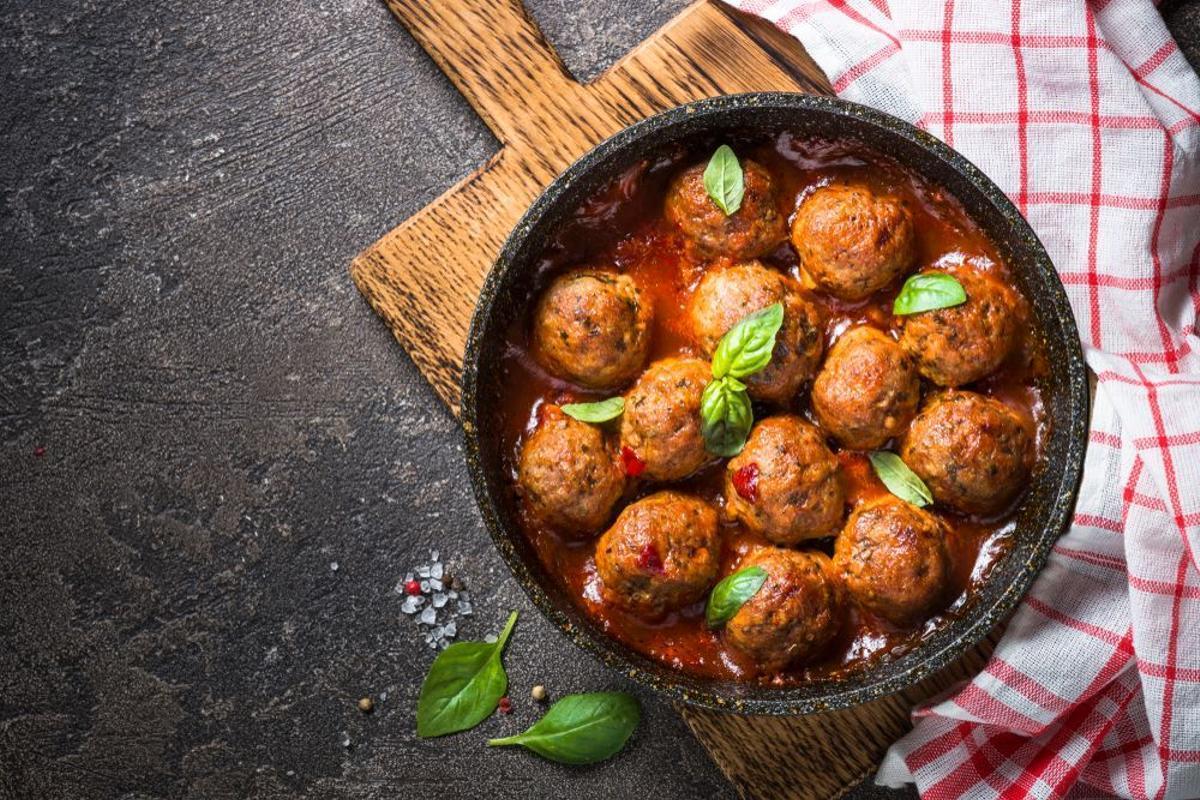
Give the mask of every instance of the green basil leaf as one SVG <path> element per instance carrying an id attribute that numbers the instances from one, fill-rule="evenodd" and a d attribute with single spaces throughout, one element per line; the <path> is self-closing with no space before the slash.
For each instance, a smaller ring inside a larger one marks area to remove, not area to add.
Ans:
<path id="1" fill-rule="evenodd" d="M 923 507 L 933 503 L 933 498 L 927 486 L 903 461 L 898 455 L 885 451 L 877 451 L 869 454 L 869 459 L 876 474 L 892 494 L 918 507 Z"/>
<path id="2" fill-rule="evenodd" d="M 622 749 L 640 721 L 640 709 L 636 700 L 628 694 L 617 692 L 599 692 L 565 696 L 556 702 L 543 717 L 523 733 L 509 737 L 489 740 L 489 746 L 521 745 L 550 760 L 561 763 L 579 765 L 595 763 L 613 756 Z"/>
<path id="3" fill-rule="evenodd" d="M 477 725 L 494 711 L 507 688 L 507 677 L 501 661 L 502 652 L 515 624 L 517 612 L 513 611 L 495 642 L 462 642 L 451 645 L 437 656 L 421 688 L 417 710 L 417 734 L 424 738 L 439 736 L 469 729 Z"/>
<path id="4" fill-rule="evenodd" d="M 708 195 L 727 216 L 734 214 L 740 208 L 744 194 L 744 178 L 741 166 L 733 150 L 727 145 L 720 145 L 713 154 L 703 174 L 703 182 Z"/>
<path id="5" fill-rule="evenodd" d="M 951 275 L 938 272 L 928 272 L 911 276 L 905 282 L 893 305 L 893 313 L 897 315 L 906 315 L 960 305 L 968 300 L 966 293 L 960 282 Z"/>
<path id="6" fill-rule="evenodd" d="M 709 627 L 717 627 L 731 618 L 741 607 L 761 589 L 767 578 L 767 573 L 761 566 L 750 566 L 737 571 L 725 577 L 711 591 L 706 607 L 705 617 Z"/>
<path id="7" fill-rule="evenodd" d="M 562 411 L 572 418 L 588 423 L 602 423 L 615 419 L 623 413 L 624 407 L 624 397 L 616 396 L 601 401 L 582 403 L 566 404 L 561 407 Z"/>
<path id="8" fill-rule="evenodd" d="M 701 430 L 707 451 L 719 457 L 731 457 L 742 451 L 753 422 L 753 410 L 743 383 L 727 376 L 710 382 L 706 387 L 701 397 Z"/>
<path id="9" fill-rule="evenodd" d="M 714 378 L 721 378 L 727 375 L 737 378 L 745 378 L 765 368 L 769 363 L 775 347 L 776 336 L 783 323 L 784 311 L 782 303 L 777 303 L 746 316 L 735 325 L 721 338 L 712 360 L 712 370 Z"/>

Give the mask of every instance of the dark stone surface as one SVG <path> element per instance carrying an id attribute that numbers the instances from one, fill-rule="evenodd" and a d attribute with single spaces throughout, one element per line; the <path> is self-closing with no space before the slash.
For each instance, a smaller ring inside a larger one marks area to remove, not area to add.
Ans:
<path id="1" fill-rule="evenodd" d="M 5 149 L 0 168 L 0 798 L 449 797 L 732 797 L 732 790 L 668 706 L 640 693 L 646 717 L 632 746 L 612 764 L 576 771 L 482 744 L 487 736 L 523 727 L 537 715 L 527 691 L 541 681 L 556 695 L 623 684 L 556 634 L 529 606 L 491 549 L 470 497 L 454 421 L 352 287 L 345 268 L 356 252 L 487 158 L 496 145 L 484 126 L 377 0 L 191 3 L 180 0 L 9 0 L 0 4 L 0 122 Z M 460 627 L 468 639 L 494 631 L 509 608 L 524 611 L 507 658 L 516 712 L 456 737 L 422 743 L 412 733 L 418 684 L 432 658 L 392 587 L 436 547 L 476 596 L 477 613 Z M 685 4 L 536 0 L 529 5 L 578 74 L 592 76 Z M 367 693 L 378 699 L 375 714 L 362 715 L 353 703 Z M 1195 28 L 1195 6 L 1175 13 Z"/>

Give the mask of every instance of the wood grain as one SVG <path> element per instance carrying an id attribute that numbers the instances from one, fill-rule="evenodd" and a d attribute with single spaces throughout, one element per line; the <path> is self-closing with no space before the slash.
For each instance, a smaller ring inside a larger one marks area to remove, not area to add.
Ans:
<path id="1" fill-rule="evenodd" d="M 793 39 L 766 50 L 754 38 L 768 36 L 762 23 L 734 15 L 710 2 L 695 3 L 591 84 L 583 85 L 571 78 L 518 0 L 388 0 L 388 5 L 484 119 L 504 146 L 490 161 L 358 256 L 350 268 L 355 282 L 447 404 L 457 413 L 460 369 L 466 334 L 478 289 L 513 225 L 538 194 L 563 170 L 596 143 L 644 117 L 703 97 L 758 90 L 829 91 L 823 74 Z"/>
<path id="2" fill-rule="evenodd" d="M 359 255 L 350 268 L 355 283 L 450 408 L 458 414 L 459 380 L 467 331 L 479 287 L 513 225 L 536 196 L 566 167 L 602 139 L 645 117 L 696 99 L 724 94 L 767 90 L 830 93 L 827 79 L 798 43 L 768 24 L 709 1 L 696 2 L 596 80 L 584 86 L 572 78 L 518 0 L 386 0 L 392 10 L 478 112 L 503 145 L 493 159 Z M 889 744 L 907 729 L 909 709 L 916 703 L 977 670 L 984 657 L 978 652 L 905 692 L 854 709 L 799 718 L 742 717 L 678 706 L 689 726 L 744 797 L 825 799 L 839 795 L 873 769 Z"/>

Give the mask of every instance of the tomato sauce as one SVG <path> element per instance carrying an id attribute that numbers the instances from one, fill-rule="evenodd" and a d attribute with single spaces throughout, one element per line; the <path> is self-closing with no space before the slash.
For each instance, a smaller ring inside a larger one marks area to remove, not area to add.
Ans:
<path id="1" fill-rule="evenodd" d="M 602 629 L 634 650 L 686 672 L 703 677 L 789 684 L 864 668 L 880 658 L 897 657 L 968 608 L 975 590 L 1012 543 L 1012 511 L 989 519 L 966 516 L 938 508 L 951 529 L 952 603 L 915 629 L 900 629 L 847 603 L 839 635 L 818 662 L 778 672 L 763 672 L 748 656 L 724 645 L 721 633 L 705 627 L 703 601 L 651 623 L 602 601 L 593 558 L 595 539 L 580 541 L 559 535 L 519 510 L 522 529 L 548 572 Z M 708 157 L 717 142 L 673 147 L 637 163 L 588 200 L 545 246 L 525 308 L 532 309 L 538 292 L 561 270 L 586 265 L 612 267 L 633 277 L 655 305 L 650 360 L 671 356 L 702 355 L 692 344 L 687 306 L 704 271 L 714 265 L 692 259 L 680 234 L 662 216 L 667 184 L 676 171 Z M 782 134 L 772 139 L 729 140 L 740 157 L 756 160 L 772 174 L 782 212 L 789 218 L 810 191 L 833 180 L 851 178 L 903 197 L 914 213 L 918 268 L 967 262 L 1012 283 L 992 243 L 950 194 L 883 155 L 854 142 L 805 139 Z M 496 430 L 508 480 L 515 486 L 517 457 L 523 439 L 536 425 L 539 407 L 546 404 L 602 399 L 610 393 L 589 391 L 557 379 L 542 368 L 530 352 L 529 318 L 522 318 L 508 330 L 501 370 L 502 415 Z M 1022 414 L 1035 427 L 1038 452 L 1047 431 L 1035 381 L 1045 367 L 1039 342 L 1031 338 L 1018 346 L 1006 366 L 970 389 L 996 397 Z M 826 313 L 826 347 L 851 325 L 865 323 L 894 332 L 900 325 L 889 312 L 900 283 L 863 301 L 849 304 L 816 292 L 811 295 Z M 842 451 L 834 443 L 849 508 L 887 492 L 862 452 Z M 692 493 L 723 509 L 723 461 L 675 484 L 638 485 L 620 505 L 667 487 Z M 722 576 L 735 569 L 751 550 L 768 542 L 722 516 L 723 553 Z M 800 280 L 795 253 L 787 242 L 762 260 Z M 806 391 L 790 409 L 811 419 Z M 831 554 L 833 538 L 805 544 Z M 756 420 L 772 411 L 755 406 Z"/>

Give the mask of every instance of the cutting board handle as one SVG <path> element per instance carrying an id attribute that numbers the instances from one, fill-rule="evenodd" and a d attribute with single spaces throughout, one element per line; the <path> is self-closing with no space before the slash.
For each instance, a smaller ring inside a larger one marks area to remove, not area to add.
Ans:
<path id="1" fill-rule="evenodd" d="M 520 0 L 387 0 L 389 7 L 457 87 L 502 142 L 511 142 L 537 129 L 536 120 L 549 120 L 582 87 L 572 78 Z"/>

